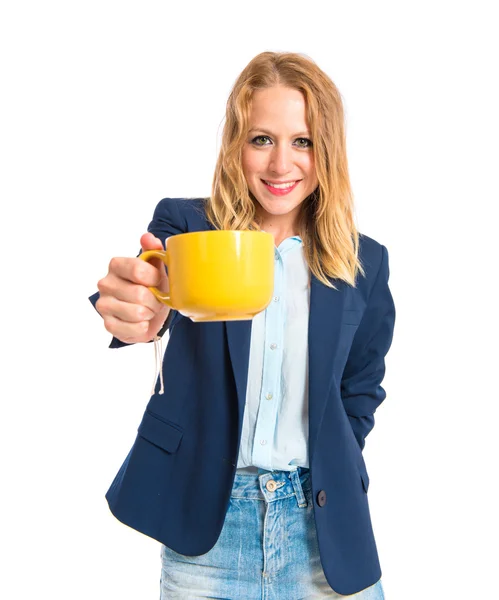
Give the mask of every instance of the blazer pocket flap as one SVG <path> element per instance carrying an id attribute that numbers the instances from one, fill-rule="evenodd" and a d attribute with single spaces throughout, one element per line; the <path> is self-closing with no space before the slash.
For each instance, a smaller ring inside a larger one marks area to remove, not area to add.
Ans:
<path id="1" fill-rule="evenodd" d="M 178 448 L 184 432 L 177 426 L 162 420 L 149 412 L 145 412 L 141 423 L 138 429 L 139 435 L 155 445 L 170 453 L 176 452 Z"/>

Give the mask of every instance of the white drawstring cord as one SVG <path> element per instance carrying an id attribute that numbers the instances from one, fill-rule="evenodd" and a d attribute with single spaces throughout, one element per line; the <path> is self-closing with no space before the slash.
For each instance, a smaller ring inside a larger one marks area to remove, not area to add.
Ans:
<path id="1" fill-rule="evenodd" d="M 155 371 L 153 383 L 151 392 L 151 396 L 154 395 L 157 378 L 159 372 L 160 380 L 160 389 L 159 394 L 163 394 L 164 392 L 163 370 L 162 367 L 163 352 L 162 343 L 162 337 L 156 335 L 153 339 L 154 343 L 155 357 Z"/>

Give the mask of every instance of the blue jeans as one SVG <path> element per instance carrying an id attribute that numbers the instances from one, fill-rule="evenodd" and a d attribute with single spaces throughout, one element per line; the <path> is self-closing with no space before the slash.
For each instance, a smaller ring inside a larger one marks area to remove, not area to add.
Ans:
<path id="1" fill-rule="evenodd" d="M 321 564 L 315 527 L 309 470 L 300 467 L 296 472 L 257 470 L 256 474 L 236 473 L 229 506 L 221 534 L 215 546 L 204 555 L 191 557 L 178 554 L 162 544 L 161 551 L 161 600 L 176 599 L 188 600 L 205 598 L 231 600 L 287 600 L 331 598 L 350 598 L 354 600 L 385 600 L 381 581 L 353 595 L 343 596 L 334 592 L 326 581 Z"/>

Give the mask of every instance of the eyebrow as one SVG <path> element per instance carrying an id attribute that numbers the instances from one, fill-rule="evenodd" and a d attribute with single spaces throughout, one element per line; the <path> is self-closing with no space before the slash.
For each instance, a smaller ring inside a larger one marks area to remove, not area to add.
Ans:
<path id="1" fill-rule="evenodd" d="M 249 130 L 249 133 L 256 132 L 261 132 L 271 136 L 275 135 L 271 132 L 263 128 L 258 128 L 254 127 Z M 293 135 L 292 137 L 311 137 L 311 134 L 307 131 L 303 131 L 305 132 L 300 132 Z"/>

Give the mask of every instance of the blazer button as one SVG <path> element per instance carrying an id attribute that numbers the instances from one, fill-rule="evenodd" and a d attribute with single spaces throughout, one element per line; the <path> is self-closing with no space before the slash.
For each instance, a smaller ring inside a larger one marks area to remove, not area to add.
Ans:
<path id="1" fill-rule="evenodd" d="M 327 500 L 326 493 L 324 490 L 321 490 L 317 495 L 317 502 L 320 507 L 322 507 L 326 504 Z"/>

